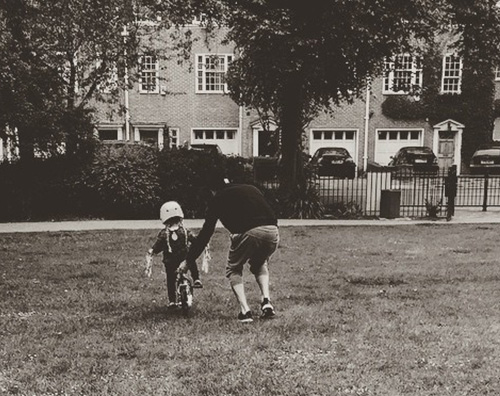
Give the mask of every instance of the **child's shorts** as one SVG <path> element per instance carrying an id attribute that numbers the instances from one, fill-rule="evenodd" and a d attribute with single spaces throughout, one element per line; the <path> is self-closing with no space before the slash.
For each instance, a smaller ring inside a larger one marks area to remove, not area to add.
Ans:
<path id="1" fill-rule="evenodd" d="M 277 226 L 267 225 L 253 228 L 242 234 L 231 234 L 231 244 L 228 257 L 228 261 L 226 269 L 226 276 L 229 277 L 233 274 L 242 275 L 244 263 L 249 262 L 251 272 L 255 274 L 259 273 L 262 266 L 266 264 L 271 255 L 275 252 L 279 242 L 279 234 Z"/>

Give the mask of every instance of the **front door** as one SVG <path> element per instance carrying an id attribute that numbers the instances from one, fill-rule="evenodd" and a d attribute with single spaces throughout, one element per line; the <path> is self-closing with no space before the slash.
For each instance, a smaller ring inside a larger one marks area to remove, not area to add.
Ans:
<path id="1" fill-rule="evenodd" d="M 273 157 L 277 155 L 278 153 L 277 135 L 276 131 L 258 130 L 258 156 L 264 156 Z"/>
<path id="2" fill-rule="evenodd" d="M 445 170 L 450 168 L 454 164 L 455 156 L 455 131 L 439 131 L 438 152 L 437 154 L 439 167 Z"/>

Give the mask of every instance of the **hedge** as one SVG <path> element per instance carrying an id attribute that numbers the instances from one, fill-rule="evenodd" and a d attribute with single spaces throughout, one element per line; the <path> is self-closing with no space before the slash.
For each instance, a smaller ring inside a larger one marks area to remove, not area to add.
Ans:
<path id="1" fill-rule="evenodd" d="M 253 175 L 250 161 L 240 157 L 230 157 L 185 149 L 159 150 L 153 147 L 136 144 L 115 144 L 113 145 L 101 145 L 89 158 L 77 159 L 63 156 L 44 160 L 37 160 L 30 162 L 4 163 L 0 165 L 0 221 L 42 221 L 84 218 L 121 219 L 152 219 L 158 217 L 158 210 L 162 203 L 168 200 L 177 200 L 183 207 L 186 218 L 196 218 L 203 217 L 208 199 L 208 190 L 203 184 L 210 169 L 221 169 L 235 182 L 251 182 Z"/>

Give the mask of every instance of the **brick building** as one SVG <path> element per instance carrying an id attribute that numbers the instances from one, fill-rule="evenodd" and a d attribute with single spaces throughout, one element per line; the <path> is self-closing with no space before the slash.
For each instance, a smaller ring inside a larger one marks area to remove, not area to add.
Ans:
<path id="1" fill-rule="evenodd" d="M 131 90 L 122 93 L 120 105 L 128 107 L 128 113 L 120 114 L 115 106 L 100 106 L 98 129 L 100 138 L 109 140 L 150 141 L 162 147 L 166 145 L 175 146 L 195 144 L 217 144 L 225 154 L 232 154 L 247 157 L 272 155 L 277 151 L 268 130 L 264 130 L 256 114 L 236 105 L 225 92 L 224 74 L 234 55 L 234 47 L 204 40 L 204 29 L 199 26 L 190 26 L 198 40 L 194 42 L 190 63 L 178 64 L 177 59 L 161 60 L 151 55 L 141 56 L 139 64 L 141 77 Z M 438 158 L 440 167 L 446 168 L 455 163 L 460 170 L 463 124 L 452 119 L 444 119 L 433 125 L 427 119 L 413 120 L 393 120 L 382 113 L 382 104 L 387 97 L 394 95 L 408 95 L 411 86 L 421 88 L 425 81 L 420 60 L 415 56 L 402 54 L 387 62 L 387 74 L 374 80 L 364 96 L 351 104 L 346 104 L 336 109 L 333 114 L 321 114 L 306 127 L 305 134 L 307 152 L 312 155 L 318 147 L 335 146 L 345 147 L 351 154 L 360 169 L 366 169 L 368 162 L 373 161 L 385 165 L 399 148 L 406 146 L 426 146 L 432 148 Z M 445 52 L 442 57 L 441 74 L 441 94 L 460 94 L 462 73 L 462 60 L 451 52 Z M 158 36 L 155 45 L 162 46 L 162 37 Z"/>

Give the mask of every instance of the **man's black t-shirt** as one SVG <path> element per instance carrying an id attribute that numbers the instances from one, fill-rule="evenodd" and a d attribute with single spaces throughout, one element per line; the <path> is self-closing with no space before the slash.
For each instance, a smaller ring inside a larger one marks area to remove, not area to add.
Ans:
<path id="1" fill-rule="evenodd" d="M 209 241 L 215 229 L 217 220 L 220 220 L 224 227 L 232 234 L 238 234 L 243 233 L 255 227 L 266 225 L 277 225 L 277 220 L 274 212 L 259 189 L 252 185 L 240 184 L 230 184 L 217 192 L 209 204 L 204 224 L 196 240 L 192 245 L 188 254 L 188 259 L 196 259 L 201 253 Z"/>

